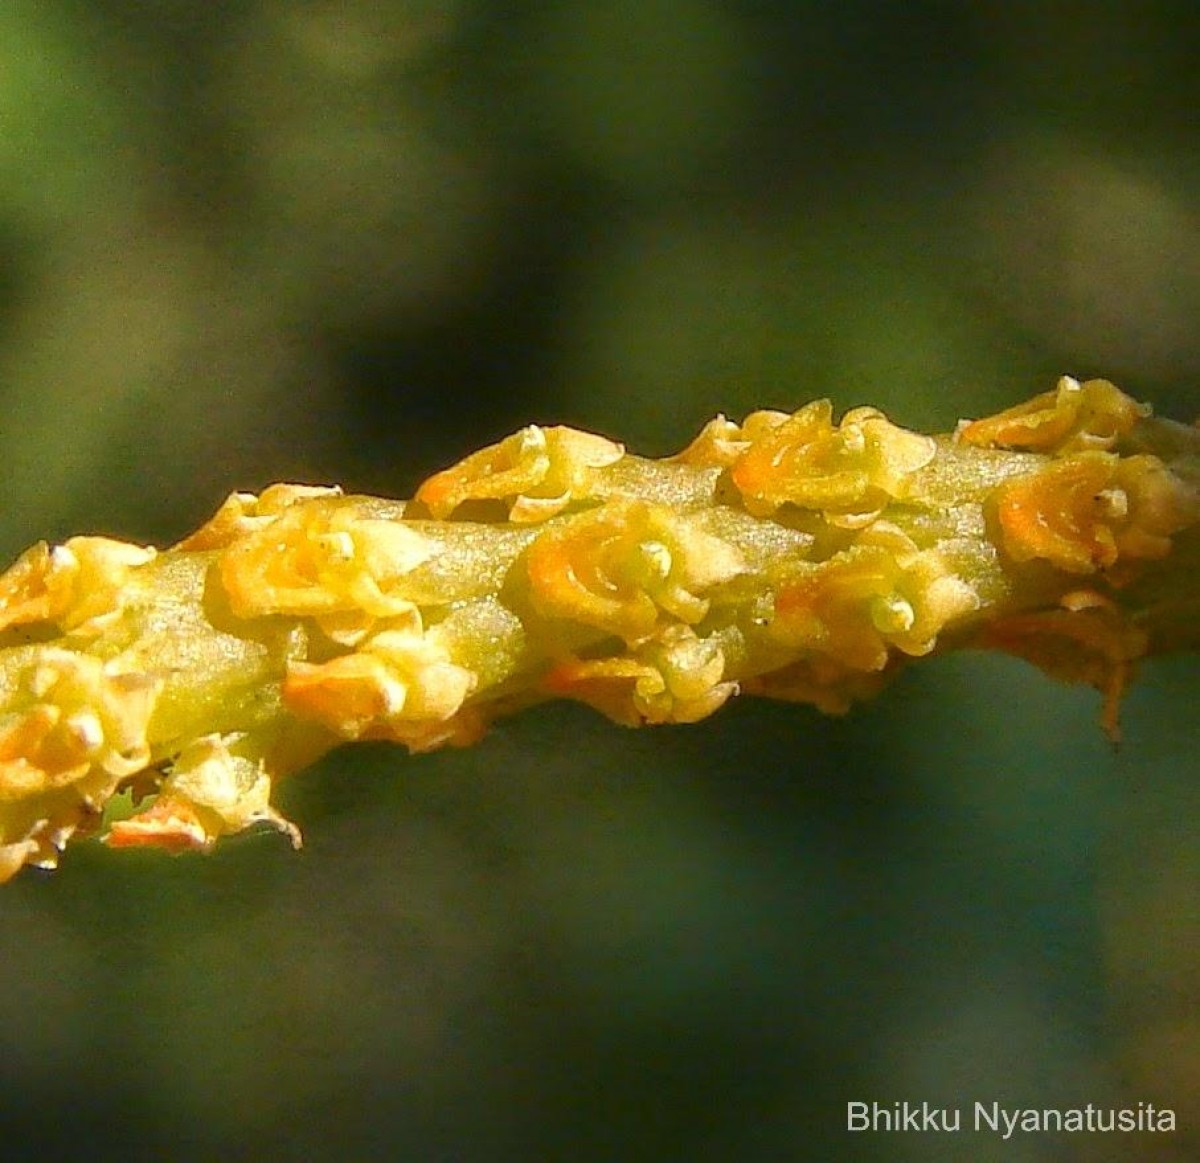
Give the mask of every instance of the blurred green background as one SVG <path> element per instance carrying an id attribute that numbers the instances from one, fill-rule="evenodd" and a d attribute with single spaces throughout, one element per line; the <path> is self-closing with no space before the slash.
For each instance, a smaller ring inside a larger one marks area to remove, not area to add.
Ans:
<path id="1" fill-rule="evenodd" d="M 583 425 L 656 455 L 679 449 L 709 416 L 832 396 L 839 409 L 872 402 L 903 424 L 942 430 L 1050 387 L 1058 374 L 1104 375 L 1178 419 L 1200 413 L 1200 153 L 1196 149 L 1200 7 L 1187 3 L 753 3 L 748 0 L 620 0 L 606 5 L 254 0 L 5 0 L 0 18 L 0 552 L 84 531 L 167 543 L 199 523 L 229 491 L 290 479 L 405 495 L 430 471 L 532 420 Z M 73 849 L 55 876 L 24 875 L 0 894 L 0 1155 L 6 1160 L 914 1160 L 1188 1160 L 1200 1154 L 1200 841 L 1195 660 L 1151 664 L 1124 707 L 1125 745 L 1115 752 L 1100 733 L 1095 693 L 1058 687 L 1014 661 L 966 655 L 921 663 L 877 702 L 837 721 L 803 708 L 744 702 L 697 726 L 627 733 L 579 707 L 548 706 L 497 726 L 477 749 L 413 758 L 386 746 L 343 750 L 281 788 L 282 807 L 306 829 L 299 856 L 276 835 L 245 837 L 205 860 Z M 1151 1139 L 848 1135 L 846 1101 L 1049 1106 L 1147 1101 L 1176 1108 L 1183 1131 Z"/>

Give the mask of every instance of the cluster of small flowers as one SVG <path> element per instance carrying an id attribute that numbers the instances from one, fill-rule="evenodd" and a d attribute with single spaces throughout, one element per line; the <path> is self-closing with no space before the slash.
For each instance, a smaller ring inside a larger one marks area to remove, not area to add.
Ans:
<path id="1" fill-rule="evenodd" d="M 1169 555 L 1175 535 L 1200 520 L 1196 490 L 1155 455 L 1119 449 L 1149 413 L 1106 382 L 1063 379 L 1055 392 L 939 439 L 908 432 L 871 407 L 854 409 L 836 423 L 828 400 L 788 413 L 759 410 L 738 424 L 719 416 L 679 455 L 657 462 L 629 456 L 619 443 L 564 427 L 529 427 L 429 478 L 408 504 L 291 484 L 231 496 L 201 529 L 165 553 L 96 537 L 33 547 L 0 577 L 0 880 L 27 863 L 51 867 L 70 834 L 95 829 L 111 796 L 128 787 L 149 806 L 110 825 L 110 844 L 206 849 L 220 836 L 263 821 L 299 837 L 270 805 L 271 780 L 346 739 L 390 739 L 419 750 L 477 740 L 491 716 L 556 695 L 585 701 L 622 724 L 696 721 L 741 689 L 839 711 L 877 688 L 898 663 L 948 643 L 981 643 L 1020 653 L 1063 677 L 1088 680 L 1109 693 L 1106 721 L 1115 730 L 1116 699 L 1148 641 L 1120 599 L 1143 565 Z M 207 730 L 177 711 L 185 703 L 205 710 Z M 171 660 L 155 655 L 174 636 Z"/>
<path id="2" fill-rule="evenodd" d="M 1171 472 L 1160 457 L 1148 454 L 1118 455 L 1116 448 L 1150 412 L 1103 379 L 1082 383 L 1062 376 L 1056 389 L 996 416 L 962 426 L 958 436 L 970 445 L 1041 453 L 1050 458 L 1042 467 L 1001 484 L 990 501 L 1004 550 L 1013 563 L 1076 577 L 1077 584 L 1060 589 L 1057 605 L 998 618 L 987 627 L 981 643 L 1020 655 L 1063 680 L 1086 682 L 1105 692 L 1103 722 L 1112 739 L 1118 738 L 1118 707 L 1136 661 L 1148 652 L 1147 632 L 1121 600 L 1121 591 L 1138 578 L 1142 563 L 1164 559 L 1171 551 L 1173 536 L 1200 520 L 1200 500 L 1195 489 Z"/>

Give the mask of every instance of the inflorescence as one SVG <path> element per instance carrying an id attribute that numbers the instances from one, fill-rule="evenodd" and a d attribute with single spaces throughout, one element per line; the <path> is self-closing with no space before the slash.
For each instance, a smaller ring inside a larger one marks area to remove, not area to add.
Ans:
<path id="1" fill-rule="evenodd" d="M 739 692 L 807 702 L 835 714 L 876 691 L 908 659 L 955 647 L 995 648 L 1025 657 L 1060 679 L 1089 682 L 1104 693 L 1103 724 L 1115 737 L 1119 699 L 1139 658 L 1200 645 L 1200 429 L 1158 419 L 1106 381 L 1063 378 L 1053 392 L 936 438 L 901 429 L 874 408 L 856 408 L 835 422 L 830 402 L 711 421 L 683 452 L 660 461 L 636 457 L 611 440 L 565 427 L 529 427 L 427 479 L 410 502 L 344 495 L 336 488 L 275 484 L 258 495 L 234 492 L 202 528 L 165 552 L 96 536 L 31 547 L 0 578 L 0 881 L 27 864 L 52 868 L 69 838 L 101 830 L 108 845 L 208 850 L 219 837 L 264 822 L 300 839 L 271 803 L 272 782 L 349 739 L 391 739 L 415 751 L 474 742 L 495 716 L 556 696 L 584 701 L 623 725 L 698 721 Z M 133 797 L 133 815 L 105 812 L 119 792 Z"/>

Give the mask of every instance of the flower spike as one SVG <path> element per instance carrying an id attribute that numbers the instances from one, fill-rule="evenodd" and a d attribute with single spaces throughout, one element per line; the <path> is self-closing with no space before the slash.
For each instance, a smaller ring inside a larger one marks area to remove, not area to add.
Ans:
<path id="1" fill-rule="evenodd" d="M 544 699 L 575 698 L 624 725 L 695 722 L 740 693 L 806 702 L 835 714 L 874 694 L 912 659 L 951 648 L 996 648 L 1025 658 L 1058 679 L 1089 683 L 1103 694 L 1102 724 L 1116 738 L 1120 698 L 1144 656 L 1200 646 L 1200 428 L 1164 421 L 1105 381 L 1063 378 L 1052 392 L 939 437 L 913 433 L 866 406 L 836 419 L 830 401 L 710 422 L 684 451 L 660 461 L 636 457 L 608 438 L 561 427 L 530 426 L 428 478 L 410 503 L 344 495 L 336 488 L 278 483 L 257 494 L 234 492 L 199 530 L 165 551 L 92 536 L 33 546 L 0 576 L 0 881 L 29 865 L 52 868 L 69 839 L 100 831 L 109 846 L 208 851 L 223 837 L 262 825 L 301 838 L 270 802 L 276 781 L 346 740 L 391 739 L 415 751 L 476 742 L 494 717 Z"/>

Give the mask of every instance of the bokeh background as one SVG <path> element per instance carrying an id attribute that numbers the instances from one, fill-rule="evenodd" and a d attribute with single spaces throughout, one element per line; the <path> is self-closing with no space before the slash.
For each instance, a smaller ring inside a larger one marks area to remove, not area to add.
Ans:
<path id="1" fill-rule="evenodd" d="M 677 450 L 709 416 L 832 396 L 839 408 L 873 402 L 900 423 L 942 430 L 1050 387 L 1058 374 L 1105 375 L 1181 420 L 1200 413 L 1199 7 L 1189 3 L 755 3 L 745 0 L 496 3 L 492 0 L 4 0 L 0 19 L 0 553 L 85 530 L 164 544 L 200 522 L 228 492 L 283 478 L 405 495 L 430 471 L 532 420 L 587 426 L 655 455 Z M 55 876 L 25 875 L 0 893 L 0 1154 L 6 1160 L 993 1160 L 1200 1158 L 1200 796 L 1194 659 L 1156 661 L 1127 700 L 1119 752 L 1100 734 L 1095 693 L 1058 687 L 1014 661 L 967 655 L 921 663 L 877 702 L 837 721 L 803 708 L 744 702 L 697 726 L 628 733 L 577 707 L 549 706 L 497 726 L 477 749 L 412 758 L 388 746 L 342 750 L 280 790 L 307 837 L 299 856 L 274 834 L 240 839 L 206 860 L 73 850 Z M 847 1135 L 847 1100 L 1058 1106 L 1146 1101 L 1175 1108 L 1183 1130 L 1169 1139 Z"/>

